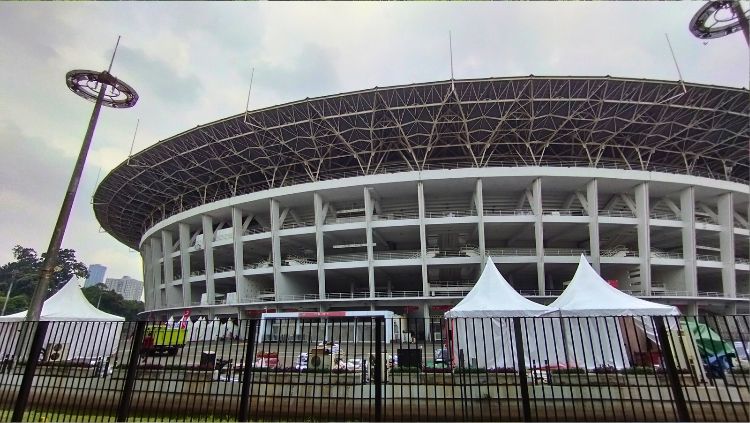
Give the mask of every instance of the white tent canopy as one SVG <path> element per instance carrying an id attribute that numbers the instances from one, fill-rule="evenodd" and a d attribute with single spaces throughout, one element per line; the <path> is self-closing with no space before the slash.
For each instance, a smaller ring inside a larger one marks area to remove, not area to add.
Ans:
<path id="1" fill-rule="evenodd" d="M 582 255 L 577 269 L 573 278 L 568 286 L 558 298 L 549 305 L 559 309 L 562 316 L 654 316 L 679 315 L 680 311 L 676 307 L 643 300 L 632 296 L 613 287 L 597 274 Z"/>
<path id="2" fill-rule="evenodd" d="M 93 306 L 86 298 L 81 290 L 78 279 L 74 276 L 57 292 L 43 303 L 40 321 L 51 321 L 60 323 L 50 325 L 46 337 L 45 346 L 52 344 L 61 344 L 66 353 L 61 355 L 62 359 L 93 358 L 110 356 L 116 350 L 124 321 L 123 317 L 110 314 L 102 311 Z M 0 317 L 0 338 L 3 342 L 2 355 L 13 355 L 22 324 L 26 317 L 27 311 Z"/>
<path id="3" fill-rule="evenodd" d="M 597 274 L 582 255 L 573 279 L 564 291 L 550 306 L 559 309 L 561 316 L 580 319 L 571 319 L 564 322 L 566 333 L 566 346 L 570 360 L 578 367 L 590 368 L 608 366 L 619 368 L 629 367 L 627 346 L 631 343 L 626 343 L 623 337 L 627 330 L 620 324 L 623 317 L 650 316 L 675 316 L 680 314 L 676 307 L 646 301 L 632 296 L 613 287 Z M 643 326 L 647 334 L 653 333 L 651 318 L 635 319 L 636 325 Z"/>
<path id="4" fill-rule="evenodd" d="M 488 258 L 485 268 L 475 285 L 462 301 L 444 315 L 450 320 L 450 326 L 453 333 L 452 340 L 453 358 L 464 359 L 464 365 L 488 369 L 499 368 L 518 368 L 512 317 L 522 317 L 525 360 L 527 367 L 531 367 L 557 363 L 557 357 L 563 357 L 562 348 L 562 339 L 556 339 L 561 333 L 557 319 L 541 319 L 540 317 L 557 315 L 556 309 L 529 300 L 520 295 L 502 276 L 490 258 Z"/>
<path id="5" fill-rule="evenodd" d="M 520 295 L 502 276 L 490 258 L 488 258 L 484 269 L 475 285 L 465 298 L 449 311 L 445 313 L 445 318 L 472 317 L 537 317 L 547 315 L 556 311 L 554 308 L 533 302 Z"/>

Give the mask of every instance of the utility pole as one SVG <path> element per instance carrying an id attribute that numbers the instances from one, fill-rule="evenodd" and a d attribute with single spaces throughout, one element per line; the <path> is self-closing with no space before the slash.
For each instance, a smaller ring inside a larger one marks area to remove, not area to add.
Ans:
<path id="1" fill-rule="evenodd" d="M 6 309 L 8 301 L 12 291 L 14 282 L 18 272 L 17 270 L 13 270 L 11 273 L 11 278 L 10 283 L 6 296 L 2 310 L 0 314 L 0 316 L 4 316 L 5 314 Z"/>
<path id="2" fill-rule="evenodd" d="M 26 321 L 38 321 L 40 317 L 43 303 L 47 294 L 57 258 L 62 242 L 82 173 L 99 115 L 102 106 L 117 108 L 126 108 L 133 107 L 139 99 L 136 91 L 130 86 L 114 77 L 110 72 L 120 38 L 119 37 L 108 70 L 100 72 L 85 70 L 74 70 L 67 73 L 66 78 L 67 85 L 73 92 L 87 100 L 96 102 L 94 107 L 84 139 L 58 216 L 49 245 L 39 276 L 39 281 L 31 298 Z"/>

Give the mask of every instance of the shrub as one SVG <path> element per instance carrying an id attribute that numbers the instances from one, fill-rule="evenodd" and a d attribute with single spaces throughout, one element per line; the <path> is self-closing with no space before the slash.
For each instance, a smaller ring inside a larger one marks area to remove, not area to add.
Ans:
<path id="1" fill-rule="evenodd" d="M 96 366 L 88 362 L 41 362 L 37 364 L 37 367 L 47 367 L 68 368 L 91 368 Z"/>
<path id="2" fill-rule="evenodd" d="M 627 368 L 619 370 L 619 374 L 649 375 L 660 374 L 658 375 L 666 374 L 666 369 L 662 367 L 654 368 L 656 367 L 640 366 L 636 366 L 638 367 Z M 691 369 L 677 369 L 677 374 L 691 374 Z"/>
<path id="3" fill-rule="evenodd" d="M 603 366 L 599 367 L 595 367 L 591 372 L 595 374 L 613 374 L 618 373 L 618 369 L 613 366 Z"/>
<path id="4" fill-rule="evenodd" d="M 449 367 L 425 367 L 421 370 L 426 373 L 451 373 L 452 369 Z"/>
<path id="5" fill-rule="evenodd" d="M 517 371 L 513 368 L 506 368 L 504 367 L 502 368 L 487 369 L 483 368 L 457 368 L 454 372 L 458 374 L 497 374 L 516 373 Z"/>
<path id="6" fill-rule="evenodd" d="M 394 367 L 391 371 L 393 373 L 418 373 L 422 370 L 420 368 L 412 366 L 396 366 L 398 367 Z"/>

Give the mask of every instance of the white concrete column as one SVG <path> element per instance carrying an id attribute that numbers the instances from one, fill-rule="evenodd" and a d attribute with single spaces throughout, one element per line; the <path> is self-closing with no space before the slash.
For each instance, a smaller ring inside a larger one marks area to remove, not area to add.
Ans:
<path id="1" fill-rule="evenodd" d="M 429 304 L 422 304 L 421 308 L 423 320 L 425 336 L 425 341 L 431 341 L 433 334 L 431 333 L 430 316 L 430 308 Z"/>
<path id="2" fill-rule="evenodd" d="M 182 281 L 183 304 L 186 308 L 192 306 L 192 295 L 190 283 L 190 253 L 189 251 L 191 238 L 190 227 L 187 223 L 179 223 L 179 239 L 180 257 Z"/>
<path id="3" fill-rule="evenodd" d="M 370 294 L 370 298 L 375 298 L 374 258 L 373 245 L 372 222 L 372 218 L 374 203 L 369 188 L 365 186 L 364 191 L 365 219 L 368 267 L 368 283 Z"/>
<path id="4" fill-rule="evenodd" d="M 485 236 L 483 206 L 483 190 L 482 179 L 478 177 L 475 188 L 474 199 L 475 207 L 477 211 L 478 221 L 478 243 L 480 258 L 481 258 L 480 273 L 484 268 L 486 261 Z"/>
<path id="5" fill-rule="evenodd" d="M 154 237 L 150 239 L 151 249 L 151 255 L 153 278 L 153 284 L 154 288 L 153 293 L 154 308 L 162 308 L 164 305 L 162 301 L 161 289 L 162 277 L 162 267 L 159 262 L 161 257 L 161 242 L 158 238 Z"/>
<path id="6" fill-rule="evenodd" d="M 276 300 L 279 300 L 282 291 L 284 291 L 282 286 L 281 261 L 281 254 L 280 237 L 279 233 L 281 224 L 280 215 L 280 206 L 278 201 L 274 199 L 270 199 L 270 211 L 272 243 L 272 255 L 274 282 L 274 291 Z"/>
<path id="7" fill-rule="evenodd" d="M 154 298 L 153 294 L 154 290 L 153 269 L 151 247 L 148 242 L 144 242 L 141 251 L 141 255 L 143 264 L 144 282 L 144 296 L 145 310 L 150 310 L 154 309 Z"/>
<path id="8" fill-rule="evenodd" d="M 591 255 L 592 266 L 597 272 L 601 273 L 600 246 L 598 211 L 598 182 L 596 178 L 587 183 L 587 193 L 586 197 L 587 207 L 587 213 L 589 217 L 589 248 Z"/>
<path id="9" fill-rule="evenodd" d="M 325 281 L 325 266 L 324 241 L 323 228 L 325 221 L 323 198 L 317 191 L 314 195 L 315 236 L 316 244 L 317 274 L 318 276 L 318 293 L 321 300 L 325 299 L 326 286 Z"/>
<path id="10" fill-rule="evenodd" d="M 538 289 L 539 295 L 545 295 L 546 288 L 545 285 L 545 268 L 544 264 L 545 258 L 544 252 L 543 221 L 542 193 L 541 192 L 541 178 L 536 178 L 532 184 L 532 192 L 530 204 L 535 216 L 534 231 L 535 229 L 535 242 L 537 262 Z"/>
<path id="11" fill-rule="evenodd" d="M 174 292 L 174 288 L 172 284 L 174 280 L 174 266 L 172 254 L 173 252 L 173 237 L 171 232 L 166 230 L 161 230 L 163 262 L 163 273 L 164 277 L 166 306 L 174 306 L 178 305 L 176 293 Z"/>
<path id="12" fill-rule="evenodd" d="M 422 296 L 429 296 L 429 283 L 426 260 L 427 252 L 427 243 L 426 234 L 425 217 L 426 209 L 425 205 L 423 181 L 418 181 L 417 185 L 418 195 L 419 228 L 420 234 L 421 263 L 422 285 Z"/>
<path id="13" fill-rule="evenodd" d="M 734 236 L 734 213 L 733 194 L 730 192 L 719 196 L 718 203 L 718 219 L 721 227 L 720 238 L 720 253 L 722 264 L 722 280 L 723 294 L 727 297 L 736 297 L 735 249 Z"/>
<path id="14" fill-rule="evenodd" d="M 242 302 L 247 296 L 246 289 L 246 283 L 244 273 L 244 254 L 243 241 L 242 239 L 244 230 L 243 221 L 243 214 L 241 209 L 236 207 L 231 208 L 232 226 L 233 252 L 235 275 L 235 291 L 237 296 L 238 302 Z"/>
<path id="15" fill-rule="evenodd" d="M 642 288 L 645 295 L 651 295 L 651 288 L 652 284 L 651 273 L 650 214 L 649 195 L 649 187 L 648 182 L 644 182 L 635 187 L 636 219 L 637 217 L 637 233 L 639 256 L 639 268 Z"/>
<path id="16" fill-rule="evenodd" d="M 212 216 L 207 215 L 203 215 L 202 218 L 203 242 L 204 246 L 204 260 L 205 268 L 207 301 L 209 305 L 215 304 L 215 292 L 214 269 L 213 243 L 214 237 Z"/>
<path id="17" fill-rule="evenodd" d="M 682 238 L 683 256 L 685 264 L 684 273 L 685 287 L 689 295 L 696 296 L 698 292 L 697 281 L 696 237 L 695 224 L 695 190 L 693 186 L 683 189 L 680 195 L 680 199 L 681 217 L 683 225 L 682 230 Z"/>

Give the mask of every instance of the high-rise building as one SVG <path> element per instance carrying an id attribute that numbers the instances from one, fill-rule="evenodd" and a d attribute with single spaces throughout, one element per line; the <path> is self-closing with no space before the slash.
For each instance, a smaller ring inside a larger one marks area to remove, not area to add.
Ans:
<path id="1" fill-rule="evenodd" d="M 125 300 L 140 301 L 143 289 L 143 282 L 132 278 L 128 276 L 124 276 L 123 278 L 107 278 L 105 284 L 108 289 L 121 295 Z"/>
<path id="2" fill-rule="evenodd" d="M 98 264 L 93 264 L 88 267 L 89 277 L 85 281 L 84 286 L 85 288 L 100 284 L 104 282 L 104 278 L 107 268 L 108 267 Z"/>

